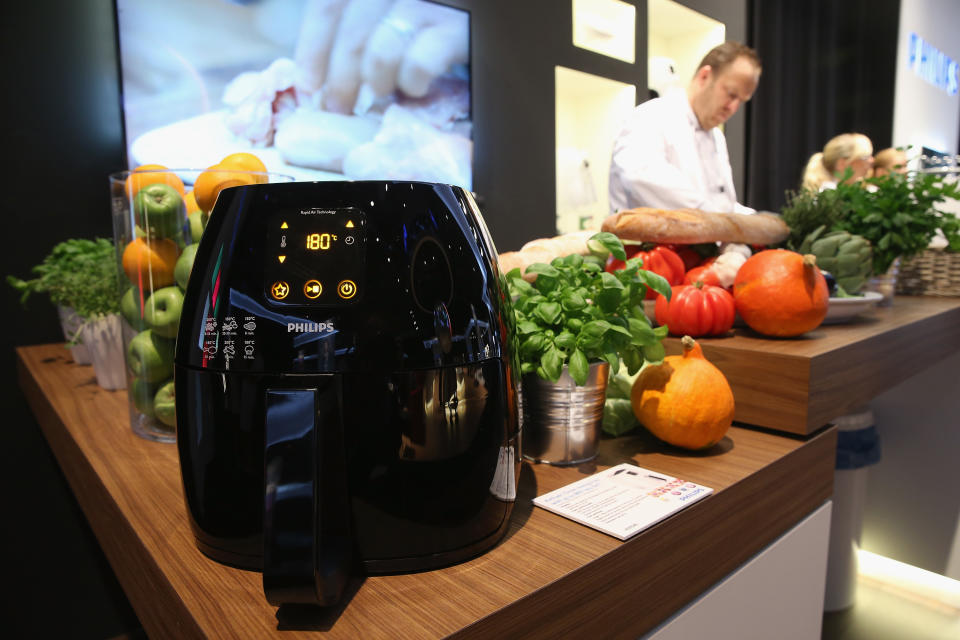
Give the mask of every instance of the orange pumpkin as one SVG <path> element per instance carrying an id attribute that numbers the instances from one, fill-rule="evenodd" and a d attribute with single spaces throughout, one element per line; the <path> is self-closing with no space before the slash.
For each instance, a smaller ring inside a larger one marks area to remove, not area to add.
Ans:
<path id="1" fill-rule="evenodd" d="M 709 448 L 721 440 L 732 424 L 734 413 L 734 397 L 728 381 L 720 370 L 704 358 L 700 345 L 691 336 L 683 336 L 683 355 L 667 356 L 661 365 L 651 365 L 642 370 L 631 389 L 631 403 L 635 416 L 654 436 L 677 447 L 696 450 Z"/>
<path id="2" fill-rule="evenodd" d="M 790 337 L 799 335 L 817 328 L 826 316 L 829 300 L 828 288 L 824 277 L 815 264 L 815 257 L 781 249 L 760 251 L 750 257 L 740 268 L 734 282 L 733 292 L 737 311 L 745 323 L 756 332 L 769 336 L 780 337 Z"/>

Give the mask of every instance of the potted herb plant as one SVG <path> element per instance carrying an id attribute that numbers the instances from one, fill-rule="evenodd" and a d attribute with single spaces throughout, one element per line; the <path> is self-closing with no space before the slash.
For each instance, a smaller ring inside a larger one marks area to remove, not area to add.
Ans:
<path id="1" fill-rule="evenodd" d="M 93 363 L 99 386 L 110 389 L 125 388 L 125 380 L 119 317 L 120 303 L 120 282 L 114 245 L 110 239 L 70 239 L 57 244 L 40 264 L 31 269 L 35 277 L 29 280 L 8 276 L 8 283 L 22 293 L 21 300 L 24 304 L 31 294 L 45 293 L 59 309 L 62 319 L 66 320 L 65 335 L 71 348 L 82 344 L 90 356 L 86 363 Z M 74 353 L 74 361 L 83 362 L 83 354 Z"/>
<path id="2" fill-rule="evenodd" d="M 550 264 L 538 263 L 529 266 L 525 274 L 537 276 L 532 283 L 524 280 L 518 268 L 505 275 L 513 301 L 521 374 L 521 396 L 525 430 L 524 450 L 527 457 L 557 464 L 573 464 L 585 461 L 595 456 L 609 372 L 617 373 L 623 364 L 629 374 L 635 374 L 646 361 L 659 362 L 665 357 L 662 342 L 667 327 L 653 328 L 643 309 L 643 301 L 648 288 L 670 297 L 670 286 L 662 276 L 641 269 L 641 258 L 628 259 L 621 241 L 611 233 L 598 233 L 589 239 L 592 256 L 571 255 L 554 259 Z M 613 273 L 606 273 L 603 267 L 610 254 L 627 263 L 624 268 Z"/>

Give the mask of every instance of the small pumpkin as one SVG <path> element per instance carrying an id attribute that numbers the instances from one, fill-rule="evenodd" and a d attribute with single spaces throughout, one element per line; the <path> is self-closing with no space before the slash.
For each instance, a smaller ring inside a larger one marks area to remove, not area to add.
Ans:
<path id="1" fill-rule="evenodd" d="M 788 337 L 797 336 L 817 328 L 826 316 L 829 303 L 829 295 L 826 280 L 816 265 L 816 258 L 812 254 L 804 255 L 783 249 L 761 251 L 750 258 L 739 268 L 734 284 L 734 297 L 737 311 L 745 323 L 753 330 L 764 335 L 778 337 Z"/>
<path id="2" fill-rule="evenodd" d="M 682 285 L 672 288 L 672 296 L 669 301 L 662 295 L 658 295 L 655 307 L 655 317 L 658 324 L 667 326 L 671 335 L 687 335 L 695 337 L 725 334 L 732 328 L 735 317 L 735 304 L 732 295 L 722 288 L 698 281 L 693 284 Z"/>
<path id="3" fill-rule="evenodd" d="M 683 354 L 666 357 L 661 364 L 649 366 L 642 370 L 631 389 L 631 404 L 638 421 L 656 437 L 677 447 L 694 450 L 709 448 L 721 440 L 732 424 L 734 413 L 734 397 L 728 381 L 720 370 L 704 358 L 700 345 L 689 335 L 682 338 Z"/>

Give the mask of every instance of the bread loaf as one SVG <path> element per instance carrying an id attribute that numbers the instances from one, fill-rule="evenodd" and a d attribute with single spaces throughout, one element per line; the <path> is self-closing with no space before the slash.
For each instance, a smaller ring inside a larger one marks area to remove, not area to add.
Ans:
<path id="1" fill-rule="evenodd" d="M 587 241 L 596 231 L 579 231 L 548 238 L 542 238 L 533 240 L 523 245 L 519 251 L 500 253 L 498 259 L 500 271 L 505 274 L 514 268 L 519 268 L 525 279 L 533 281 L 534 275 L 528 276 L 525 273 L 527 267 L 535 263 L 550 263 L 553 259 L 573 254 L 588 255 Z"/>
<path id="2" fill-rule="evenodd" d="M 601 230 L 613 233 L 623 241 L 688 244 L 711 242 L 726 242 L 756 245 L 769 245 L 781 243 L 789 234 L 789 228 L 780 217 L 772 213 L 759 213 L 750 215 L 734 213 L 711 213 L 692 209 L 666 210 L 641 207 L 622 211 L 605 219 Z"/>

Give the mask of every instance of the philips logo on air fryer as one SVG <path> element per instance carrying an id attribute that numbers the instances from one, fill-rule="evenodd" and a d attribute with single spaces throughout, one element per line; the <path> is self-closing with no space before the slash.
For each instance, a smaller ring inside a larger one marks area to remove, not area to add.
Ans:
<path id="1" fill-rule="evenodd" d="M 328 322 L 326 323 L 302 322 L 303 323 L 287 322 L 287 329 L 288 333 L 296 332 L 297 333 L 310 333 L 333 332 L 335 329 L 333 323 Z"/>

